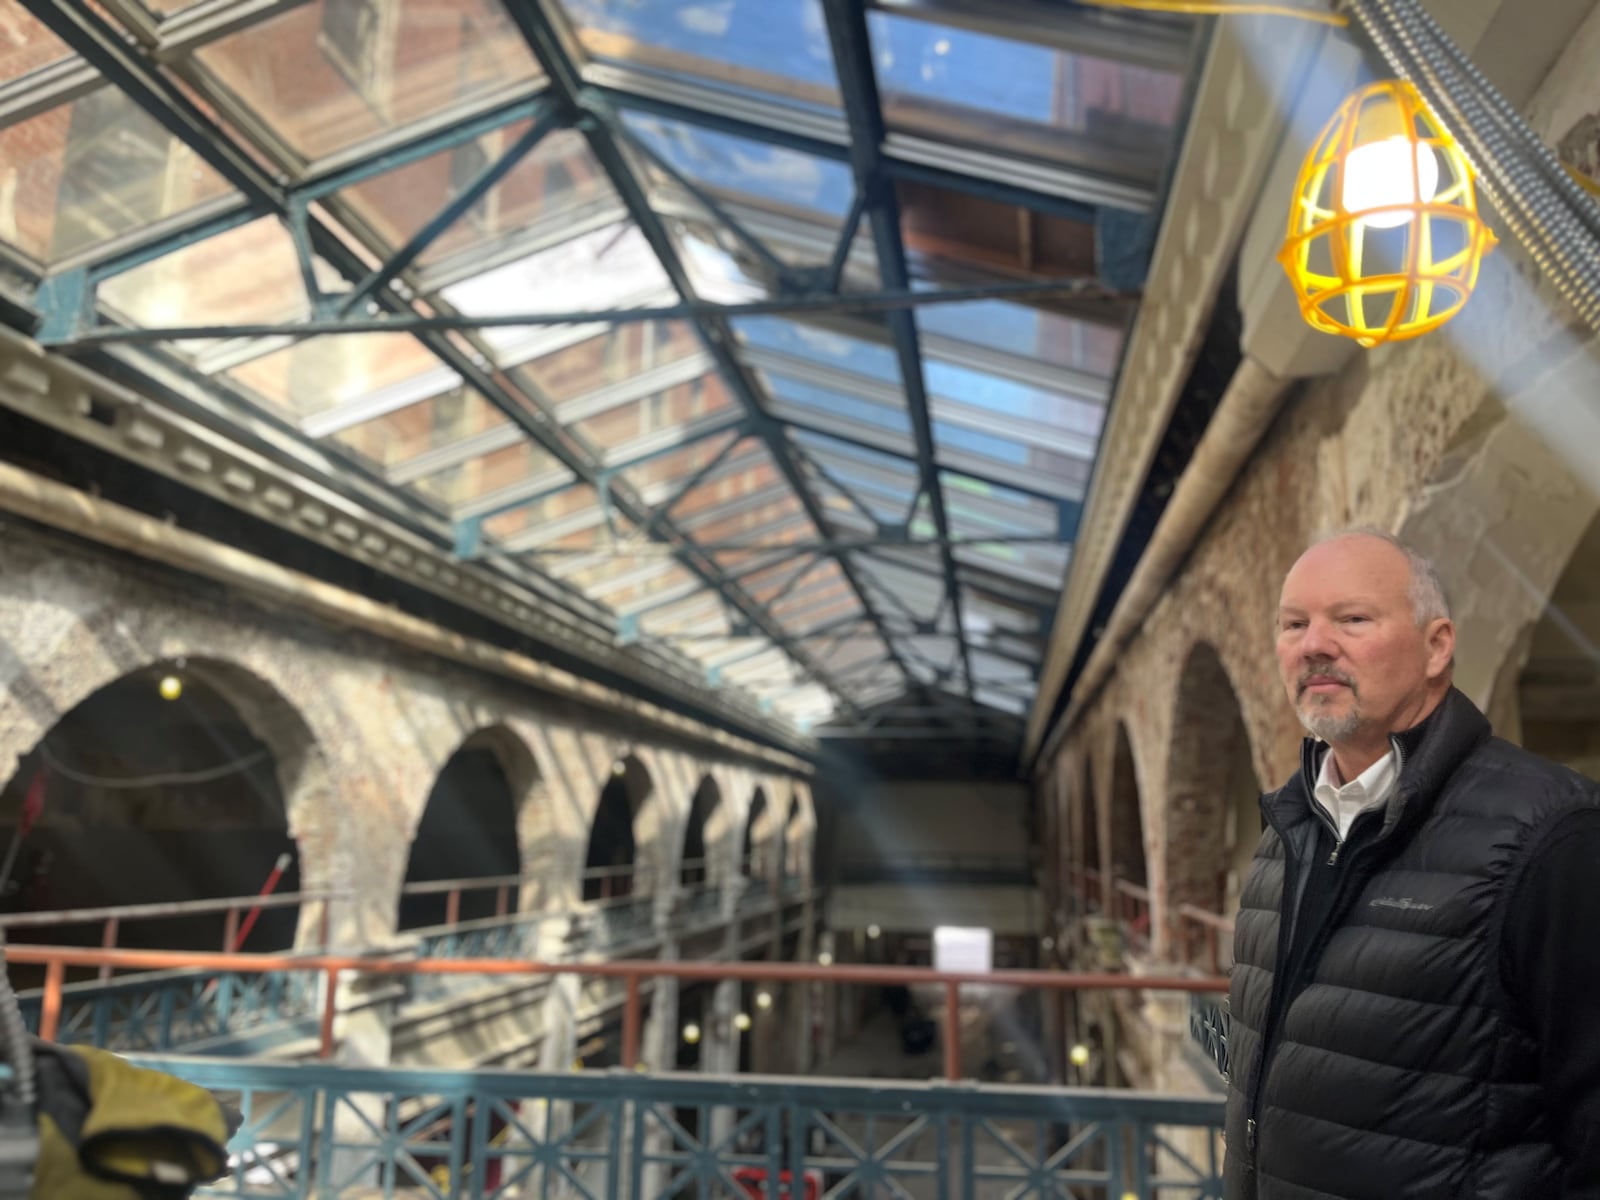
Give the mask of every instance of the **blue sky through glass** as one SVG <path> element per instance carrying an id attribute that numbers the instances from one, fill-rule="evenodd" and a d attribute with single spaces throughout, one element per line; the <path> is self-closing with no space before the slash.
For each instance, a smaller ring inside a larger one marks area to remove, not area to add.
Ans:
<path id="1" fill-rule="evenodd" d="M 837 85 L 820 0 L 566 0 L 567 10 L 578 26 L 631 38 L 664 50 L 711 59 L 739 68 L 784 76 L 805 83 L 835 89 Z"/>
<path id="2" fill-rule="evenodd" d="M 755 317 L 733 321 L 735 329 L 754 346 L 806 358 L 822 364 L 854 372 L 882 382 L 899 383 L 900 377 L 894 351 L 889 348 L 779 318 Z"/>
<path id="3" fill-rule="evenodd" d="M 901 18 L 875 11 L 867 14 L 879 84 L 884 92 L 908 94 L 967 106 L 1039 123 L 1051 123 L 1056 86 L 1057 51 L 939 25 L 918 19 Z"/>
<path id="4" fill-rule="evenodd" d="M 1102 406 L 1029 387 L 1007 379 L 928 358 L 923 365 L 927 385 L 931 394 L 991 412 L 1040 422 L 1056 429 L 1068 430 L 1090 437 L 1097 437 L 1103 422 Z"/>
<path id="5" fill-rule="evenodd" d="M 743 193 L 795 207 L 812 209 L 840 219 L 848 212 L 854 193 L 849 167 L 778 146 L 727 136 L 684 123 L 631 112 L 624 119 L 631 130 L 671 165 L 696 183 L 736 195 Z"/>

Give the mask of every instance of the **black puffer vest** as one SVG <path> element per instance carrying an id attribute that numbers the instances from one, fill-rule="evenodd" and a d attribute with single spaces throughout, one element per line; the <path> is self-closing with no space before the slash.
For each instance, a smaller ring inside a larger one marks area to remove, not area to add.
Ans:
<path id="1" fill-rule="evenodd" d="M 1541 828 L 1576 807 L 1596 804 L 1595 784 L 1491 736 L 1488 722 L 1466 697 L 1453 689 L 1426 721 L 1392 739 L 1401 761 L 1397 790 L 1383 813 L 1359 820 L 1337 859 L 1334 909 L 1318 931 L 1294 927 L 1306 880 L 1323 860 L 1313 791 L 1322 746 L 1308 739 L 1297 776 L 1261 801 L 1268 825 L 1245 885 L 1235 929 L 1225 1194 L 1228 1200 L 1523 1200 L 1558 1195 L 1560 1170 L 1536 1083 L 1537 1047 L 1520 1027 L 1499 972 L 1499 927 L 1509 892 Z M 1274 964 L 1303 959 L 1297 980 L 1282 979 Z"/>

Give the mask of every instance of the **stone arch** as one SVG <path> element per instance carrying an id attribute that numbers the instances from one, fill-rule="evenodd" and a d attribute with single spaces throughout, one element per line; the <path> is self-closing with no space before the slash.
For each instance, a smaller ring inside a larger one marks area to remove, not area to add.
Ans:
<path id="1" fill-rule="evenodd" d="M 790 881 L 801 882 L 805 875 L 801 852 L 804 836 L 802 827 L 804 819 L 801 803 L 795 789 L 791 786 L 791 795 L 785 811 L 779 835 L 781 839 L 781 852 L 779 858 L 781 869 L 781 878 L 786 886 Z"/>
<path id="2" fill-rule="evenodd" d="M 640 816 L 652 797 L 655 785 L 647 769 L 636 755 L 628 754 L 614 762 L 609 776 L 604 782 L 590 829 L 582 883 L 582 898 L 586 901 L 600 901 L 650 893 L 660 872 L 658 863 L 651 861 L 648 848 L 660 839 L 642 835 Z"/>
<path id="3" fill-rule="evenodd" d="M 1200 640 L 1191 646 L 1179 677 L 1174 709 L 1167 773 L 1165 871 L 1169 913 L 1186 904 L 1208 911 L 1230 914 L 1237 909 L 1240 883 L 1260 836 L 1259 793 L 1253 749 L 1236 690 L 1215 646 Z"/>
<path id="4" fill-rule="evenodd" d="M 1590 521 L 1553 588 L 1542 613 L 1513 644 L 1502 674 L 1516 674 L 1514 713 L 1508 715 L 1519 728 L 1521 742 L 1528 750 L 1562 763 L 1595 779 L 1600 779 L 1600 514 Z"/>
<path id="5" fill-rule="evenodd" d="M 679 866 L 679 885 L 686 888 L 696 888 L 717 882 L 719 877 L 714 849 L 720 842 L 726 818 L 721 789 L 712 774 L 708 773 L 701 780 L 694 793 L 685 827 L 683 846 Z"/>
<path id="6" fill-rule="evenodd" d="M 272 682 L 240 663 L 217 656 L 151 657 L 119 672 L 103 657 L 52 691 L 59 711 L 29 747 L 6 756 L 10 780 L 0 792 L 0 822 L 16 829 L 30 788 L 43 804 L 17 865 L 18 903 L 50 909 L 253 895 L 272 877 L 281 896 L 330 881 L 325 858 L 303 867 L 301 839 L 307 826 L 315 827 L 333 794 L 326 755 L 299 708 Z M 123 945 L 216 950 L 222 946 L 224 917 L 131 926 L 120 936 Z M 321 908 L 310 904 L 296 921 L 296 909 L 264 910 L 249 934 L 245 949 L 279 949 L 321 937 Z M 73 937 L 70 930 L 50 931 L 50 941 Z M 0 700 L 17 700 L 15 685 Z"/>
<path id="7" fill-rule="evenodd" d="M 519 909 L 521 888 L 508 879 L 524 875 L 521 838 L 522 812 L 542 782 L 539 767 L 528 744 L 505 724 L 480 727 L 462 740 L 437 773 L 413 829 L 404 885 L 477 877 L 507 880 L 496 887 L 462 889 L 456 909 L 460 920 L 484 919 Z M 444 923 L 450 905 L 447 893 L 425 889 L 408 894 L 404 886 L 398 901 L 398 928 L 411 929 Z"/>
<path id="8" fill-rule="evenodd" d="M 813 882 L 815 874 L 814 851 L 817 820 L 811 790 L 802 780 L 791 781 L 791 797 L 788 819 L 783 828 L 785 873 L 787 878 L 794 879 L 802 886 L 808 886 Z"/>
<path id="9" fill-rule="evenodd" d="M 747 808 L 739 857 L 739 872 L 747 878 L 766 881 L 771 879 L 775 864 L 772 858 L 772 844 L 773 810 L 768 798 L 767 787 L 758 784 L 753 791 Z"/>
<path id="10" fill-rule="evenodd" d="M 1142 886 L 1148 881 L 1149 874 L 1147 861 L 1141 790 L 1132 740 L 1126 722 L 1119 720 L 1115 725 L 1109 784 L 1104 822 L 1106 835 L 1102 861 L 1112 880 L 1122 880 Z"/>

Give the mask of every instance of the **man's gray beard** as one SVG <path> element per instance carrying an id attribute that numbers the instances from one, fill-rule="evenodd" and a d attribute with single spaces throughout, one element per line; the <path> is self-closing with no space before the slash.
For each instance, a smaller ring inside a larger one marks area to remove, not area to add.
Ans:
<path id="1" fill-rule="evenodd" d="M 1297 713 L 1305 729 L 1314 737 L 1331 744 L 1352 738 L 1360 729 L 1363 721 L 1359 708 L 1354 706 L 1344 715 L 1338 716 L 1297 706 Z"/>

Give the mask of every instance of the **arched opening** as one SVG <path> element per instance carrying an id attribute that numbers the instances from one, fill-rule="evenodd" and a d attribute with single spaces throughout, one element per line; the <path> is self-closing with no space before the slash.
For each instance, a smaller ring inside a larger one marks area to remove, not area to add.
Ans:
<path id="1" fill-rule="evenodd" d="M 0 795 L 0 853 L 11 850 L 11 870 L 0 896 L 9 912 L 31 912 L 256 896 L 270 884 L 277 896 L 293 895 L 301 887 L 297 848 L 289 833 L 284 785 L 292 787 L 312 752 L 312 737 L 287 702 L 259 680 L 226 663 L 173 661 L 134 671 L 94 692 L 61 718 L 26 756 Z M 115 932 L 118 946 L 215 951 L 229 945 L 255 951 L 282 950 L 294 943 L 299 907 L 292 905 L 229 918 L 225 912 L 123 921 Z M 103 929 L 99 924 L 13 930 L 8 936 L 19 942 L 99 944 Z"/>
<path id="2" fill-rule="evenodd" d="M 650 792 L 650 780 L 642 765 L 631 756 L 616 762 L 603 788 L 592 826 L 586 854 L 582 894 L 585 901 L 604 902 L 634 895 L 638 882 L 638 849 L 635 832 L 635 818 Z"/>
<path id="3" fill-rule="evenodd" d="M 1600 780 L 1600 520 L 1598 516 L 1587 526 L 1527 641 L 1527 657 L 1517 681 L 1517 715 L 1524 748 L 1553 760 Z"/>
<path id="4" fill-rule="evenodd" d="M 526 757 L 510 734 L 496 728 L 475 733 L 448 759 L 432 787 L 413 838 L 399 908 L 399 929 L 433 928 L 454 919 L 464 921 L 484 919 L 516 911 L 519 887 L 510 879 L 521 873 L 517 826 L 518 790 L 512 779 L 522 776 L 527 766 L 516 759 Z M 471 886 L 474 879 L 499 880 L 495 884 Z M 458 880 L 459 887 L 444 886 Z"/>
<path id="5" fill-rule="evenodd" d="M 782 861 L 783 867 L 782 888 L 798 888 L 807 874 L 804 861 L 805 835 L 803 810 L 799 797 L 795 796 L 791 801 L 783 832 L 783 848 Z"/>
<path id="6" fill-rule="evenodd" d="M 720 790 L 712 778 L 708 776 L 702 780 L 693 798 L 685 831 L 679 874 L 680 887 L 693 890 L 703 888 L 710 878 L 707 833 L 708 825 L 721 803 Z"/>
<path id="7" fill-rule="evenodd" d="M 1227 916 L 1236 911 L 1243 879 L 1260 837 L 1259 796 L 1250 743 L 1237 697 L 1218 653 L 1212 645 L 1200 642 L 1192 649 L 1179 681 L 1168 772 L 1166 883 L 1170 912 L 1185 904 Z"/>
<path id="8" fill-rule="evenodd" d="M 1086 759 L 1081 765 L 1071 799 L 1073 817 L 1072 828 L 1076 835 L 1072 856 L 1074 867 L 1074 881 L 1086 905 L 1091 909 L 1098 907 L 1100 894 L 1098 880 L 1101 864 L 1098 806 L 1089 764 Z"/>
<path id="9" fill-rule="evenodd" d="M 765 789 L 757 788 L 752 799 L 745 826 L 740 858 L 741 874 L 752 879 L 769 879 L 770 869 L 767 860 L 770 839 L 767 835 L 768 805 Z"/>
<path id="10" fill-rule="evenodd" d="M 1132 749 L 1126 726 L 1119 723 L 1112 775 L 1109 848 L 1111 853 L 1110 868 L 1113 880 L 1119 880 L 1143 887 L 1148 880 L 1139 788 Z"/>

